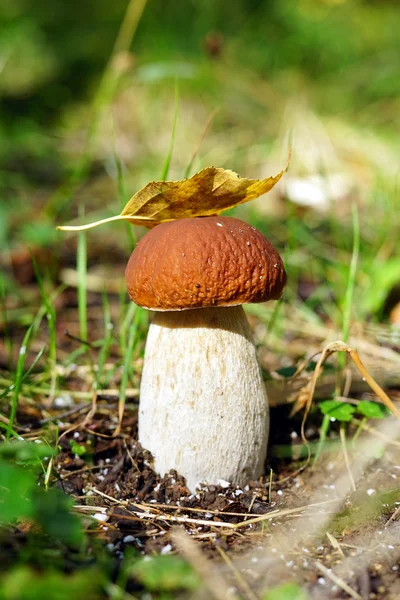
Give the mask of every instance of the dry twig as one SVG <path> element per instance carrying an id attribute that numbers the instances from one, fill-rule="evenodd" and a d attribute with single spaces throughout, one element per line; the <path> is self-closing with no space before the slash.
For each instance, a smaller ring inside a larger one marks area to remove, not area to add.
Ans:
<path id="1" fill-rule="evenodd" d="M 319 571 L 329 579 L 336 585 L 339 587 L 355 600 L 363 600 L 362 596 L 357 592 L 350 587 L 345 581 L 336 575 L 332 570 L 327 568 L 323 564 L 316 560 L 315 565 Z"/>

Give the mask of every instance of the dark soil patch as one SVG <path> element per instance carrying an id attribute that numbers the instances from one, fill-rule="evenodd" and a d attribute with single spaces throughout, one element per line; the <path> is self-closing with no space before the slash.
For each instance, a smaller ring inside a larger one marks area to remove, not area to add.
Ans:
<path id="1" fill-rule="evenodd" d="M 152 470 L 152 456 L 142 449 L 136 439 L 136 413 L 124 420 L 121 435 L 114 438 L 115 418 L 97 419 L 83 428 L 77 428 L 61 438 L 62 451 L 57 462 L 58 486 L 75 498 L 77 504 L 92 508 L 92 516 L 103 519 L 98 523 L 98 532 L 107 543 L 109 550 L 119 557 L 131 546 L 145 554 L 174 552 L 175 548 L 171 533 L 173 527 L 183 527 L 192 539 L 200 543 L 207 557 L 219 560 L 221 550 L 237 560 L 245 577 L 254 589 L 262 582 L 272 586 L 289 579 L 305 585 L 313 598 L 349 598 L 348 594 L 317 567 L 321 564 L 330 570 L 364 599 L 393 600 L 399 597 L 400 531 L 397 519 L 400 503 L 400 449 L 391 445 L 385 456 L 370 463 L 357 483 L 356 491 L 348 495 L 329 513 L 327 534 L 296 537 L 296 526 L 330 511 L 329 501 L 339 496 L 335 487 L 343 472 L 343 458 L 340 453 L 321 461 L 321 465 L 312 471 L 310 467 L 300 473 L 296 470 L 299 464 L 281 463 L 271 478 L 265 477 L 240 489 L 226 483 L 202 488 L 195 494 L 190 493 L 183 478 L 173 471 L 161 478 Z M 88 449 L 88 456 L 78 457 L 72 453 L 71 442 Z M 316 491 L 327 505 L 312 506 Z M 245 521 L 259 516 L 261 521 L 246 526 Z M 225 574 L 235 586 L 234 576 L 228 570 Z M 238 530 L 230 527 L 235 524 L 242 524 Z M 266 563 L 268 568 L 267 580 L 264 571 Z"/>

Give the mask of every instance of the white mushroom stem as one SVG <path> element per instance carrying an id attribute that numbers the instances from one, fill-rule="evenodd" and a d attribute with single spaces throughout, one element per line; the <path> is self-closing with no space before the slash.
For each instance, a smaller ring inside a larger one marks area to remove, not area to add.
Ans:
<path id="1" fill-rule="evenodd" d="M 233 306 L 157 313 L 148 333 L 140 394 L 139 421 L 139 440 L 144 448 L 150 450 L 154 457 L 156 471 L 162 475 L 174 468 L 186 478 L 188 488 L 193 492 L 200 483 L 217 484 L 220 479 L 242 486 L 262 473 L 266 452 L 269 427 L 269 412 L 266 392 L 257 358 L 251 331 L 242 306 Z"/>

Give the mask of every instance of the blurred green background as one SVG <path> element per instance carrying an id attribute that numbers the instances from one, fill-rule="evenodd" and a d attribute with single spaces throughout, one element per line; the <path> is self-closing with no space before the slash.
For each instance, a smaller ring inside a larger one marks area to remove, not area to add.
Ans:
<path id="1" fill-rule="evenodd" d="M 400 71 L 398 26 L 400 16 L 397 2 L 380 0 L 249 0 L 183 2 L 151 0 L 136 3 L 145 7 L 133 42 L 127 44 L 128 56 L 120 56 L 118 67 L 124 77 L 118 92 L 131 88 L 136 93 L 129 109 L 132 128 L 145 90 L 149 95 L 158 94 L 161 81 L 168 89 L 167 94 L 172 98 L 172 87 L 166 82 L 176 77 L 181 81 L 182 94 L 194 103 L 193 121 L 202 120 L 195 107 L 220 106 L 221 131 L 252 120 L 261 144 L 267 131 L 273 138 L 280 129 L 276 117 L 288 102 L 305 102 L 318 112 L 382 131 L 389 136 L 395 136 L 399 118 Z M 3 170 L 23 174 L 39 181 L 54 182 L 63 177 L 66 137 L 74 131 L 74 125 L 82 127 L 88 122 L 75 112 L 92 101 L 113 49 L 120 26 L 129 3 L 125 0 L 105 4 L 94 1 L 3 0 L 0 7 L 0 58 L 1 131 L 0 154 Z M 159 137 L 169 137 L 167 115 Z"/>
<path id="2" fill-rule="evenodd" d="M 238 212 L 258 223 L 265 233 L 273 226 L 272 240 L 291 249 L 288 266 L 294 287 L 311 285 L 313 292 L 323 283 L 340 284 L 339 298 L 343 296 L 352 246 L 351 204 L 359 202 L 364 263 L 359 263 L 360 319 L 373 315 L 387 318 L 397 299 L 386 300 L 400 279 L 399 268 L 394 264 L 382 275 L 383 260 L 397 260 L 397 228 L 393 215 L 398 213 L 398 167 L 400 111 L 399 3 L 388 0 L 249 0 L 178 2 L 162 0 L 114 0 L 111 4 L 96 1 L 2 0 L 0 14 L 0 244 L 8 252 L 23 246 L 52 246 L 57 257 L 65 240 L 54 227 L 86 213 L 85 221 L 117 214 L 130 196 L 150 180 L 159 179 L 170 146 L 175 107 L 175 87 L 178 91 L 177 123 L 169 179 L 182 178 L 195 152 L 191 173 L 211 164 L 236 170 L 244 177 L 262 177 L 278 172 L 286 162 L 290 135 L 294 151 L 289 174 L 271 195 Z M 106 234 L 118 246 L 116 225 L 91 234 L 92 244 Z M 378 298 L 364 299 L 376 273 L 380 277 Z M 310 292 L 301 293 L 308 300 Z"/>

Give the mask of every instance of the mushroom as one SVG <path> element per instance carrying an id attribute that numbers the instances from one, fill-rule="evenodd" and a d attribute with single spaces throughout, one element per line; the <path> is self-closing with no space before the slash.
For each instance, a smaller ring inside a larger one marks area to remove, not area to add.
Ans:
<path id="1" fill-rule="evenodd" d="M 136 304 L 157 312 L 148 332 L 140 391 L 139 420 L 139 442 L 153 454 L 155 470 L 163 475 L 173 468 L 186 478 L 188 488 L 193 492 L 200 483 L 217 484 L 220 479 L 242 486 L 249 480 L 258 478 L 263 471 L 269 431 L 269 414 L 268 401 L 252 335 L 242 304 L 279 299 L 286 281 L 286 274 L 279 254 L 257 229 L 236 218 L 213 216 L 177 220 L 159 224 L 142 238 L 131 256 L 126 269 L 126 279 L 129 295 Z"/>

